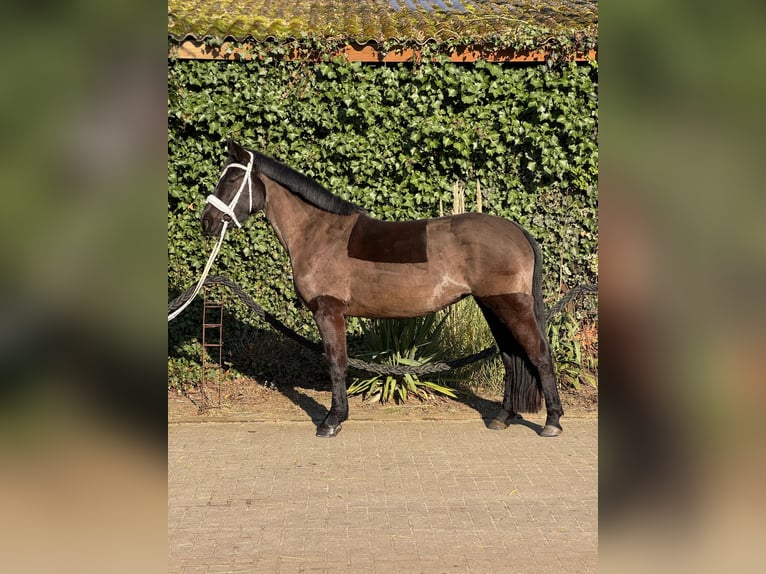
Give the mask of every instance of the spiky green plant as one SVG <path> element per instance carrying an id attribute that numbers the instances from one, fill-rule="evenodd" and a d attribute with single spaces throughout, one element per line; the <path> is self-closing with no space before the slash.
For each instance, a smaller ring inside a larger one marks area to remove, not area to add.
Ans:
<path id="1" fill-rule="evenodd" d="M 434 313 L 420 317 L 405 319 L 389 319 L 371 320 L 362 325 L 362 355 L 375 362 L 389 365 L 420 366 L 443 359 L 443 349 L 441 342 L 445 316 L 439 317 Z M 453 389 L 431 380 L 426 380 L 417 375 L 376 375 L 366 378 L 354 377 L 348 389 L 349 395 L 362 394 L 366 400 L 373 402 L 378 401 L 382 403 L 392 400 L 399 402 L 404 402 L 413 395 L 421 399 L 431 398 L 435 392 L 456 398 Z"/>
<path id="2" fill-rule="evenodd" d="M 447 353 L 451 359 L 470 355 L 496 344 L 481 311 L 473 298 L 467 298 L 442 311 L 444 322 L 442 337 L 443 346 L 449 349 Z M 474 393 L 480 390 L 494 394 L 503 392 L 504 369 L 498 355 L 471 364 L 454 371 L 450 371 L 439 376 L 440 382 L 458 383 Z"/>

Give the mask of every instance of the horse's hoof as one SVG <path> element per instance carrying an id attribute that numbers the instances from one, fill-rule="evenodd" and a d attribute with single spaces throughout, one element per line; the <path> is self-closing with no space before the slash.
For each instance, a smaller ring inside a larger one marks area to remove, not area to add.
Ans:
<path id="1" fill-rule="evenodd" d="M 543 429 L 540 434 L 540 436 L 545 437 L 555 437 L 561 434 L 562 430 L 561 428 L 551 424 L 547 424 Z"/>
<path id="2" fill-rule="evenodd" d="M 488 428 L 494 430 L 503 430 L 507 428 L 512 423 L 521 421 L 522 419 L 521 415 L 517 413 L 511 416 L 502 412 L 496 417 L 488 424 Z"/>
<path id="3" fill-rule="evenodd" d="M 317 429 L 316 437 L 325 438 L 332 438 L 336 436 L 340 432 L 341 428 L 341 423 L 336 426 L 327 425 L 323 423 Z"/>
<path id="4" fill-rule="evenodd" d="M 488 424 L 488 428 L 492 430 L 504 430 L 508 428 L 509 424 L 497 418 L 495 418 Z"/>

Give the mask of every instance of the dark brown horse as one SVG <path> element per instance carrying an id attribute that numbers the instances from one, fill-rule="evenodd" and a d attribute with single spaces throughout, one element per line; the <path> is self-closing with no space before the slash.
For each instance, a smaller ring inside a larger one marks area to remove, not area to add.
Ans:
<path id="1" fill-rule="evenodd" d="M 297 294 L 313 314 L 320 332 L 329 364 L 332 387 L 332 406 L 317 430 L 317 436 L 334 437 L 349 414 L 345 378 L 347 365 L 345 317 L 402 318 L 426 314 L 446 307 L 471 294 L 479 304 L 501 352 L 506 372 L 503 407 L 489 426 L 494 429 L 505 429 L 519 412 L 538 412 L 543 392 L 548 415 L 541 436 L 557 436 L 561 431 L 559 420 L 563 413 L 555 381 L 549 344 L 546 339 L 541 284 L 541 256 L 535 240 L 519 225 L 495 216 L 473 213 L 410 222 L 385 222 L 368 217 L 361 208 L 333 195 L 304 175 L 261 154 L 247 150 L 230 140 L 228 144 L 229 156 L 217 186 L 202 214 L 202 229 L 206 235 L 219 235 L 225 220 L 239 226 L 251 214 L 263 210 L 290 259 Z"/>

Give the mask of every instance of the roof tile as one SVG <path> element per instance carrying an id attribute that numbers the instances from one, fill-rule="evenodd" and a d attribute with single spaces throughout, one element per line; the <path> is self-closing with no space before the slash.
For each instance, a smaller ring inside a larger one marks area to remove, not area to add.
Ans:
<path id="1" fill-rule="evenodd" d="M 335 38 L 358 42 L 393 40 L 428 40 L 469 39 L 473 40 L 515 33 L 523 28 L 539 28 L 549 33 L 595 32 L 598 21 L 598 0 L 302 0 L 168 0 L 168 32 L 174 40 L 214 38 L 241 40 L 287 39 L 314 36 Z"/>

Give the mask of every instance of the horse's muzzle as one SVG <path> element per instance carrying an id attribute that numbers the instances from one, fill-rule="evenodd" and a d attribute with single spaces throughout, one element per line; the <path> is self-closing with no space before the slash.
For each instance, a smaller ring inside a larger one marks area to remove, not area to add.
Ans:
<path id="1" fill-rule="evenodd" d="M 214 236 L 220 234 L 220 222 L 213 217 L 209 214 L 205 214 L 201 220 L 202 232 L 204 236 Z"/>

